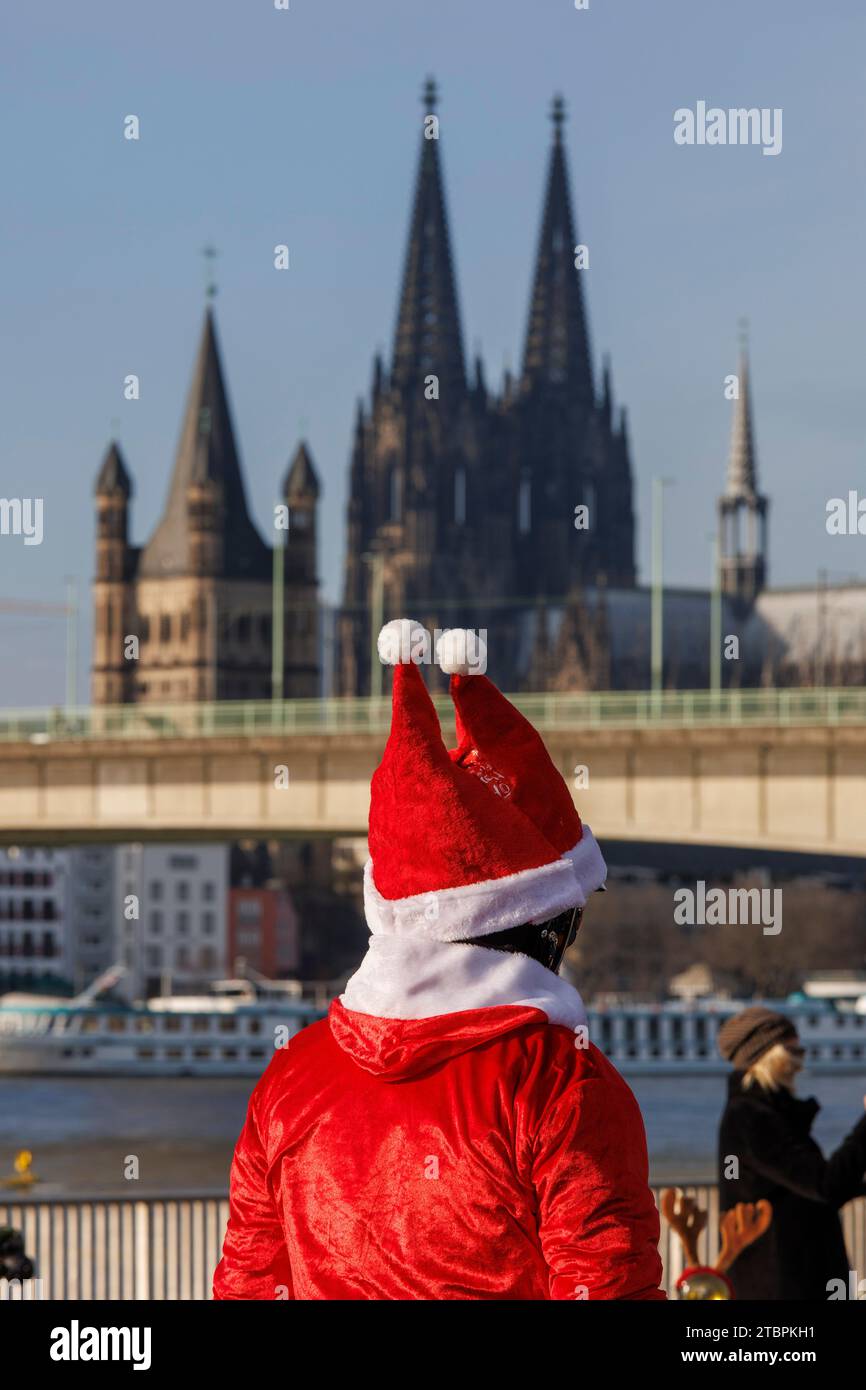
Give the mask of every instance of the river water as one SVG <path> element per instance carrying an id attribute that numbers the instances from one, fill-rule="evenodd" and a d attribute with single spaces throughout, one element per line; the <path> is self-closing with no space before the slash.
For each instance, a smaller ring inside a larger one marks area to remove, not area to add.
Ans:
<path id="1" fill-rule="evenodd" d="M 14 1155 L 21 1147 L 33 1151 L 33 1170 L 41 1179 L 33 1194 L 47 1196 L 219 1191 L 226 1188 L 233 1145 L 241 1127 L 253 1081 L 249 1079 L 177 1079 L 25 1078 L 0 1079 L 0 1181 L 11 1173 Z M 640 1103 L 647 1131 L 653 1183 L 714 1181 L 716 1132 L 726 1087 L 724 1077 L 627 1077 Z M 798 1093 L 816 1096 L 822 1107 L 814 1131 L 825 1152 L 836 1146 L 862 1113 L 866 1079 L 857 1076 L 813 1077 L 803 1076 Z M 124 1178 L 124 1166 L 131 1155 L 138 1159 L 138 1182 Z"/>

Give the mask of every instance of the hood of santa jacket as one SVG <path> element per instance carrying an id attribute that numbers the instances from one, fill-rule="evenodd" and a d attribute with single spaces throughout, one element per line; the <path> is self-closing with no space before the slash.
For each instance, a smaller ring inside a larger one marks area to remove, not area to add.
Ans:
<path id="1" fill-rule="evenodd" d="M 421 1019 L 382 1018 L 347 1009 L 339 1000 L 333 1000 L 329 1010 L 329 1022 L 332 1035 L 340 1048 L 361 1068 L 388 1081 L 400 1081 L 415 1077 L 446 1061 L 493 1039 L 515 1031 L 529 1023 L 538 1022 L 547 1023 L 547 1016 L 539 1009 L 518 1005 L 504 1005 L 445 1014 Z"/>

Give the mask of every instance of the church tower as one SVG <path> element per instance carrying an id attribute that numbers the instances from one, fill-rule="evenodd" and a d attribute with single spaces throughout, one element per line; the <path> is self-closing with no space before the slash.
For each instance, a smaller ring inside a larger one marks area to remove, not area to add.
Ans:
<path id="1" fill-rule="evenodd" d="M 460 317 L 439 151 L 440 131 L 436 85 L 429 79 L 424 89 L 418 166 L 390 365 L 375 357 L 369 403 L 359 403 L 351 459 L 343 606 L 339 621 L 340 645 L 339 686 L 345 693 L 367 693 L 371 688 L 371 626 L 377 621 L 409 612 L 429 626 L 456 626 L 467 620 L 458 606 L 461 594 L 482 595 L 488 586 L 481 523 L 488 501 L 479 481 L 488 429 L 484 382 L 467 383 Z"/>
<path id="2" fill-rule="evenodd" d="M 634 587 L 635 577 L 631 462 L 624 412 L 615 405 L 609 363 L 597 396 L 584 300 L 585 250 L 579 244 L 571 203 L 563 131 L 565 112 L 561 97 L 553 103 L 553 130 L 521 371 L 515 381 L 508 375 L 499 397 L 489 392 L 480 358 L 467 371 L 441 170 L 436 90 L 431 81 L 424 88 L 424 114 L 414 199 L 390 365 L 375 357 L 369 401 L 359 402 L 351 453 L 343 607 L 338 618 L 340 691 L 365 695 L 374 687 L 371 651 L 378 623 L 407 613 L 427 627 L 496 628 L 496 678 L 514 689 L 547 668 L 542 635 L 534 632 L 540 608 L 575 607 L 574 622 L 581 620 L 576 597 L 585 586 Z"/>
<path id="3" fill-rule="evenodd" d="M 297 448 L 283 482 L 283 495 L 288 511 L 288 536 L 285 557 L 284 579 L 289 601 L 285 615 L 286 686 L 298 697 L 314 698 L 319 692 L 319 617 L 317 565 L 317 511 L 320 487 L 316 471 L 307 445 L 303 440 Z"/>
<path id="4" fill-rule="evenodd" d="M 212 309 L 207 306 L 165 509 L 149 541 L 139 549 L 128 544 L 129 477 L 116 444 L 109 451 L 97 481 L 97 574 L 95 587 L 96 627 L 92 682 L 93 702 L 173 703 L 242 699 L 269 699 L 272 687 L 273 556 L 249 514 Z M 286 697 L 318 693 L 316 638 L 318 633 L 317 615 L 307 611 L 302 631 L 284 644 Z M 317 607 L 315 568 L 315 513 L 319 485 L 303 501 L 305 517 L 304 564 L 286 577 L 285 609 Z M 315 481 L 310 465 L 307 488 Z"/>
<path id="5" fill-rule="evenodd" d="M 752 411 L 750 371 L 746 343 L 741 344 L 738 374 L 738 394 L 735 404 L 725 490 L 718 502 L 718 514 L 722 593 L 745 604 L 752 604 L 767 584 L 767 498 L 758 492 L 757 467 Z"/>
<path id="6" fill-rule="evenodd" d="M 132 491 L 132 482 L 117 442 L 113 440 L 106 454 L 96 481 L 96 572 L 94 584 L 94 646 L 92 676 L 93 700 L 96 704 L 124 703 L 129 697 L 130 665 L 124 654 L 124 637 L 129 631 L 131 588 L 130 582 L 135 558 L 129 544 L 129 504 Z"/>
<path id="7" fill-rule="evenodd" d="M 616 421 L 609 361 L 604 366 L 601 398 L 597 400 L 583 289 L 590 262 L 590 248 L 580 244 L 572 209 L 563 132 L 565 109 L 562 97 L 555 97 L 552 109 L 553 134 L 529 309 L 522 372 L 513 395 L 504 402 L 511 442 L 512 486 L 516 494 L 514 549 L 518 571 L 516 592 L 544 597 L 555 604 L 576 587 L 592 583 L 600 576 L 611 585 L 631 587 L 635 581 L 631 464 L 623 420 Z"/>

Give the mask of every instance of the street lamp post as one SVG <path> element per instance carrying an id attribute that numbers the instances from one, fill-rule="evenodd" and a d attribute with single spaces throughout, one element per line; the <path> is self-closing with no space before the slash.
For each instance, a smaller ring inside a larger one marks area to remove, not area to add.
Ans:
<path id="1" fill-rule="evenodd" d="M 285 598 L 285 556 L 286 542 L 281 539 L 281 532 L 276 531 L 272 555 L 273 564 L 272 577 L 272 661 L 271 684 L 273 701 L 282 701 L 284 697 L 284 630 Z"/>
<path id="2" fill-rule="evenodd" d="M 71 714 L 77 700 L 78 636 L 78 608 L 77 585 L 75 578 L 67 578 L 66 583 L 66 699 L 67 713 Z"/>
<path id="3" fill-rule="evenodd" d="M 672 478 L 654 477 L 652 487 L 652 500 L 651 587 L 651 688 L 655 705 L 660 704 L 663 682 L 663 494 L 665 487 L 672 484 Z"/>
<path id="4" fill-rule="evenodd" d="M 708 536 L 712 543 L 713 568 L 712 580 L 710 624 L 710 686 L 714 701 L 718 702 L 721 689 L 721 620 L 722 616 L 721 593 L 721 551 L 719 530 Z"/>
<path id="5" fill-rule="evenodd" d="M 384 554 L 376 549 L 363 554 L 362 559 L 371 566 L 370 595 L 370 618 L 371 624 L 370 647 L 370 695 L 375 698 L 381 698 L 383 691 L 383 669 L 378 654 L 378 636 L 383 624 L 384 594 Z"/>

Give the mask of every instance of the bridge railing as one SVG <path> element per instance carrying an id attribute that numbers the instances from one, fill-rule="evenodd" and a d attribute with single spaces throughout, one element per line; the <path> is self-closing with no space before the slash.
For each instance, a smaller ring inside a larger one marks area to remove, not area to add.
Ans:
<path id="1" fill-rule="evenodd" d="M 169 739 L 348 733 L 385 735 L 390 725 L 390 697 L 268 701 L 233 701 L 186 704 L 131 704 L 0 711 L 0 742 L 45 744 L 57 741 Z M 593 728 L 690 727 L 866 724 L 866 688 L 781 688 L 777 689 L 635 691 L 518 694 L 510 697 L 537 727 L 546 731 Z M 434 699 L 444 724 L 453 723 L 453 709 L 447 695 Z"/>
<path id="2" fill-rule="evenodd" d="M 22 1300 L 35 1297 L 56 1300 L 205 1300 L 211 1297 L 211 1278 L 220 1255 L 229 1207 L 224 1193 L 201 1194 L 140 1196 L 135 1198 L 71 1198 L 0 1203 L 0 1225 L 11 1225 L 23 1233 L 26 1252 L 36 1260 L 36 1281 L 11 1287 L 0 1282 L 0 1299 Z M 678 1186 L 708 1212 L 708 1225 L 699 1242 L 699 1257 L 710 1264 L 718 1252 L 719 1201 L 717 1185 L 683 1183 Z M 861 1278 L 866 1270 L 866 1198 L 860 1198 L 843 1208 L 842 1221 L 850 1262 Z M 663 1285 L 670 1295 L 684 1264 L 681 1245 L 663 1217 L 659 1249 L 663 1264 Z M 653 1188 L 657 1204 L 662 1189 Z"/>

